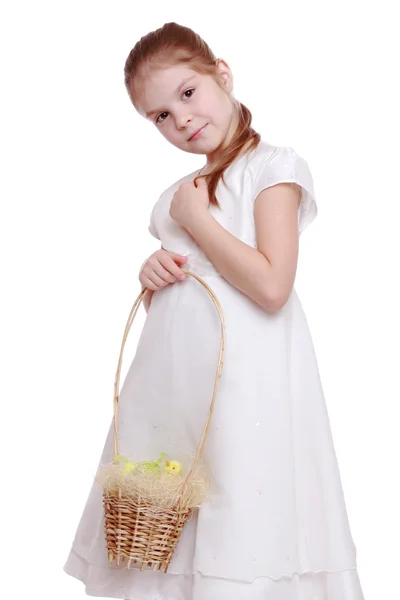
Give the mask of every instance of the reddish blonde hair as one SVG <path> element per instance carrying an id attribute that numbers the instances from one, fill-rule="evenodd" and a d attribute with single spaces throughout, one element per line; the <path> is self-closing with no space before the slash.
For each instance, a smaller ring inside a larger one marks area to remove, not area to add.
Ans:
<path id="1" fill-rule="evenodd" d="M 126 61 L 124 71 L 124 81 L 130 98 L 135 107 L 134 94 L 134 81 L 145 75 L 146 71 L 153 68 L 157 69 L 182 64 L 203 75 L 211 75 L 218 81 L 217 65 L 218 61 L 206 42 L 190 28 L 171 22 L 141 38 L 130 52 Z M 252 115 L 248 108 L 240 102 L 236 102 L 239 119 L 238 126 L 229 145 L 216 155 L 216 165 L 210 173 L 197 176 L 194 181 L 203 176 L 207 182 L 210 201 L 214 205 L 219 206 L 215 193 L 220 179 L 224 181 L 224 172 L 231 164 L 245 149 L 249 152 L 258 146 L 261 136 L 251 127 Z"/>

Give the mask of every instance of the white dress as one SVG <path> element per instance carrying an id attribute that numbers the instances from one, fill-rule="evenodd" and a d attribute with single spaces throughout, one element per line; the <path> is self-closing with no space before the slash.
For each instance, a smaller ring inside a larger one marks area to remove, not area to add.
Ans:
<path id="1" fill-rule="evenodd" d="M 169 207 L 174 193 L 182 181 L 195 178 L 197 171 L 181 179 L 163 193 L 152 210 L 149 229 L 166 250 L 189 256 L 185 267 L 204 278 L 221 302 L 226 324 L 226 345 L 224 365 L 203 460 L 212 475 L 210 498 L 186 524 L 167 573 L 131 570 L 109 565 L 105 548 L 102 491 L 97 483 L 93 485 L 64 568 L 67 573 L 83 581 L 87 595 L 135 600 L 363 600 L 356 564 L 356 550 L 351 534 L 325 400 L 311 337 L 303 308 L 294 288 L 285 307 L 271 315 L 223 279 L 188 233 L 169 217 Z M 154 460 L 164 451 L 177 460 L 196 449 L 212 396 L 219 351 L 220 323 L 217 310 L 200 283 L 189 275 L 184 282 L 173 284 L 154 294 L 133 361 L 120 391 L 119 412 L 120 453 L 141 460 Z M 216 194 L 222 209 L 212 205 L 209 210 L 224 228 L 248 245 L 257 247 L 253 206 L 259 191 L 281 182 L 296 182 L 302 187 L 302 201 L 298 210 L 299 234 L 315 219 L 317 212 L 312 177 L 307 163 L 292 148 L 272 146 L 262 140 L 257 149 L 238 158 L 225 172 L 227 187 L 220 181 Z M 112 423 L 99 464 L 113 462 L 113 431 Z"/>

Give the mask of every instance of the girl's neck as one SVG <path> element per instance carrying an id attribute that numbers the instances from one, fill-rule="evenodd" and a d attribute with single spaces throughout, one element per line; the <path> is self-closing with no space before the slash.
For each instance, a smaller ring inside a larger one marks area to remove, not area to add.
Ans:
<path id="1" fill-rule="evenodd" d="M 199 175 L 206 175 L 209 171 L 210 173 L 212 169 L 211 169 L 209 164 L 207 164 L 201 168 L 198 174 Z"/>
<path id="2" fill-rule="evenodd" d="M 253 140 L 248 140 L 244 145 L 239 154 L 236 158 L 235 160 L 237 160 L 243 156 L 244 155 L 245 155 L 252 141 Z M 198 175 L 203 174 L 201 175 L 205 175 L 211 172 L 213 168 L 211 164 L 207 163 L 206 165 L 202 167 L 198 174 Z"/>
<path id="3" fill-rule="evenodd" d="M 208 163 L 203 166 L 198 173 L 198 175 L 206 175 L 212 171 L 213 169 L 212 164 Z M 238 155 L 235 160 L 237 160 L 246 154 L 246 152 L 251 143 L 252 140 L 248 140 L 243 147 Z"/>

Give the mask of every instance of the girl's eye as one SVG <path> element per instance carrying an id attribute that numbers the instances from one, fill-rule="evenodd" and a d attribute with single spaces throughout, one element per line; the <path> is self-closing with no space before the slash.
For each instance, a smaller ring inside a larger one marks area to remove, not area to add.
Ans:
<path id="1" fill-rule="evenodd" d="M 193 88 L 186 90 L 183 94 L 183 96 L 187 99 L 191 98 L 192 95 L 194 91 L 194 88 Z M 160 121 L 160 117 L 164 115 L 168 115 L 168 113 L 164 112 L 163 111 L 156 119 L 156 123 L 159 124 L 164 122 L 166 117 L 161 119 Z M 189 96 L 185 96 L 185 94 L 187 94 L 190 93 L 190 95 Z"/>
<path id="2" fill-rule="evenodd" d="M 162 119 L 162 121 L 159 121 L 159 119 L 162 115 L 166 115 L 169 113 L 163 112 L 165 113 L 161 113 L 156 119 L 156 123 L 159 123 L 164 121 L 166 119 Z"/>

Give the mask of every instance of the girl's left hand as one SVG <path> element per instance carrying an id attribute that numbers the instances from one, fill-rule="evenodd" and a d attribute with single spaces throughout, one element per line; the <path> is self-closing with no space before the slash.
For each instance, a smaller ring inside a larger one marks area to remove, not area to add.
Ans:
<path id="1" fill-rule="evenodd" d="M 197 180 L 197 189 L 192 181 L 186 181 L 181 184 L 175 193 L 171 202 L 169 214 L 173 220 L 186 229 L 196 220 L 199 214 L 209 209 L 209 199 L 207 183 L 203 177 Z"/>

